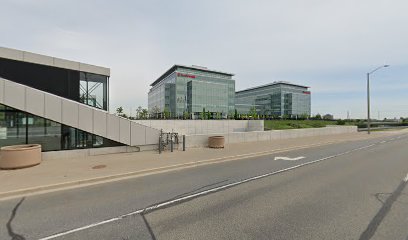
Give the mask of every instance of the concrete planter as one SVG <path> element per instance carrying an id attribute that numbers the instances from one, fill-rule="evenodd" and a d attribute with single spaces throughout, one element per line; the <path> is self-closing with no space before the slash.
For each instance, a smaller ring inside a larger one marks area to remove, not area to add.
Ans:
<path id="1" fill-rule="evenodd" d="M 225 141 L 225 137 L 223 136 L 212 136 L 208 138 L 208 146 L 211 148 L 224 148 Z"/>
<path id="2" fill-rule="evenodd" d="M 29 144 L 25 145 L 18 145 L 8 146 L 0 148 L 0 169 L 16 169 L 34 166 L 40 164 L 42 159 L 41 150 L 41 145 L 37 144 Z"/>

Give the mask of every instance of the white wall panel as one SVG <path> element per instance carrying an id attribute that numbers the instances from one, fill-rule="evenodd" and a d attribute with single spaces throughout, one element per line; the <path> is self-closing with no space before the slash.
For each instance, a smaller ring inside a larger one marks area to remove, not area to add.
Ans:
<path id="1" fill-rule="evenodd" d="M 70 69 L 79 71 L 80 70 L 79 67 L 80 63 L 79 62 L 75 62 L 58 58 L 54 58 L 54 66 L 57 67 L 66 69 Z"/>
<path id="2" fill-rule="evenodd" d="M 131 141 L 130 133 L 131 129 L 130 128 L 130 122 L 128 119 L 120 118 L 119 117 L 120 131 L 120 142 L 125 144 L 130 145 L 130 139 Z"/>
<path id="3" fill-rule="evenodd" d="M 61 123 L 62 112 L 61 105 L 62 107 L 61 98 L 54 95 L 49 94 L 45 94 L 45 118 Z M 28 111 L 30 110 L 28 109 L 27 109 Z"/>
<path id="4" fill-rule="evenodd" d="M 22 85 L 9 81 L 5 81 L 5 85 L 4 93 L 5 91 L 4 97 L 4 101 L 5 105 L 25 111 L 25 87 Z"/>
<path id="5" fill-rule="evenodd" d="M 80 63 L 80 71 L 89 72 L 103 75 L 108 76 L 110 76 L 110 69 L 108 68 L 99 67 L 92 65 L 88 64 Z"/>
<path id="6" fill-rule="evenodd" d="M 44 65 L 53 66 L 53 58 L 48 56 L 37 54 L 29 52 L 24 52 L 24 61 L 33 63 L 40 64 Z"/>
<path id="7" fill-rule="evenodd" d="M 114 115 L 110 114 L 108 114 L 107 117 L 107 133 L 106 137 L 115 141 L 120 141 L 120 122 L 118 117 Z"/>
<path id="8" fill-rule="evenodd" d="M 1 47 L 0 48 L 0 57 L 10 59 L 19 61 L 23 61 L 23 52 L 12 49 Z"/>
<path id="9" fill-rule="evenodd" d="M 103 111 L 97 110 L 93 110 L 93 133 L 99 136 L 106 137 L 107 133 L 107 113 Z"/>
<path id="10" fill-rule="evenodd" d="M 45 97 L 43 92 L 32 88 L 26 88 L 26 109 L 30 109 L 30 113 L 31 113 L 38 116 L 44 117 L 45 101 L 44 99 Z"/>
<path id="11" fill-rule="evenodd" d="M 80 129 L 88 132 L 91 133 L 93 132 L 93 110 L 92 108 L 85 105 L 81 105 L 81 103 L 78 108 L 79 119 L 78 122 L 78 128 Z"/>
<path id="12" fill-rule="evenodd" d="M 78 128 L 78 106 L 79 104 L 75 102 L 67 100 L 64 99 L 62 102 L 62 123 L 75 128 Z"/>
<path id="13" fill-rule="evenodd" d="M 146 134 L 146 144 L 158 144 L 159 142 L 159 140 L 160 130 L 155 129 L 151 128 L 145 128 Z M 180 135 L 179 137 L 181 137 Z"/>
<path id="14" fill-rule="evenodd" d="M 146 128 L 143 126 L 139 124 L 132 122 L 131 123 L 131 145 L 134 146 L 141 145 L 145 145 L 146 143 Z"/>

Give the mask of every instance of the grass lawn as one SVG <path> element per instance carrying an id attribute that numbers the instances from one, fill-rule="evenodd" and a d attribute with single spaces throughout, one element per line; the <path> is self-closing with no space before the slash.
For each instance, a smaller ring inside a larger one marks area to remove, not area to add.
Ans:
<path id="1" fill-rule="evenodd" d="M 337 121 L 316 120 L 264 120 L 264 126 L 265 130 L 273 130 L 288 129 L 309 128 L 317 128 L 324 127 L 327 125 L 337 125 Z"/>

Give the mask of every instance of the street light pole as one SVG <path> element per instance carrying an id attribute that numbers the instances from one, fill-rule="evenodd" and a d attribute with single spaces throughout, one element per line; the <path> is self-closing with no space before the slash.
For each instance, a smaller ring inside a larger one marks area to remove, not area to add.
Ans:
<path id="1" fill-rule="evenodd" d="M 367 133 L 370 134 L 370 73 L 367 73 Z"/>
<path id="2" fill-rule="evenodd" d="M 370 72 L 367 73 L 367 133 L 370 134 L 370 126 L 371 122 L 370 115 L 370 75 L 376 71 L 382 68 L 389 67 L 389 65 L 384 65 L 380 66 Z"/>

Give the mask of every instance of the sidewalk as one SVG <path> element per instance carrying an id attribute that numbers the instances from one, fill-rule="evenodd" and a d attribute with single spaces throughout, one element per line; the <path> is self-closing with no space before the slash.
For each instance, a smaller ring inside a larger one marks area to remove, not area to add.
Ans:
<path id="1" fill-rule="evenodd" d="M 293 149 L 305 148 L 310 147 L 338 142 L 351 141 L 374 138 L 405 133 L 408 131 L 396 131 L 374 132 L 370 136 L 365 133 L 340 134 L 336 135 L 289 139 L 277 141 L 273 141 L 249 143 L 228 144 L 225 149 L 213 149 L 205 148 L 189 149 L 185 152 L 180 151 L 170 152 L 165 152 L 159 155 L 157 151 L 127 153 L 103 155 L 72 159 L 56 159 L 43 161 L 40 165 L 30 168 L 15 170 L 0 170 L 0 199 L 15 197 L 25 194 L 29 194 L 47 191 L 53 191 L 63 189 L 95 184 L 110 181 L 114 181 L 126 178 L 151 174 L 183 168 L 237 159 Z M 95 166 L 101 166 L 101 168 L 94 169 Z"/>

